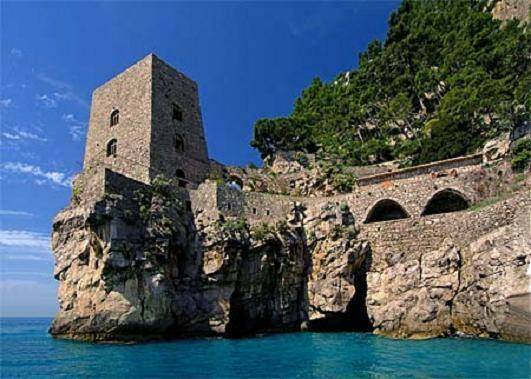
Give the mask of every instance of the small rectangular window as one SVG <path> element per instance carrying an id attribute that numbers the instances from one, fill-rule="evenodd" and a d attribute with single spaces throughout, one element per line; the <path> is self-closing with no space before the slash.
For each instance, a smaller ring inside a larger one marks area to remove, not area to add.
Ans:
<path id="1" fill-rule="evenodd" d="M 270 211 L 268 208 L 266 211 L 266 215 L 269 216 L 270 215 Z"/>
<path id="2" fill-rule="evenodd" d="M 255 216 L 257 213 L 257 209 L 256 208 L 252 208 L 252 212 Z"/>
<path id="3" fill-rule="evenodd" d="M 183 119 L 183 113 L 180 107 L 176 104 L 172 104 L 172 116 L 173 120 L 180 121 L 184 120 Z"/>

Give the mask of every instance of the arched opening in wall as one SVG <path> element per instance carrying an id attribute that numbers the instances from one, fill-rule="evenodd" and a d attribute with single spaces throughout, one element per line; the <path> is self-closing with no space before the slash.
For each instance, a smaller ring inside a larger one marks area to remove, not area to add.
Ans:
<path id="1" fill-rule="evenodd" d="M 470 204 L 464 195 L 457 191 L 452 189 L 445 189 L 436 193 L 428 202 L 421 215 L 423 216 L 435 214 L 454 212 L 464 210 L 469 208 Z"/>
<path id="2" fill-rule="evenodd" d="M 176 137 L 175 148 L 178 154 L 184 152 L 184 141 L 183 137 L 179 134 L 177 134 Z"/>
<path id="3" fill-rule="evenodd" d="M 393 200 L 389 199 L 383 199 L 376 203 L 371 210 L 366 218 L 365 223 L 369 223 L 402 219 L 408 218 L 409 215 L 400 204 Z"/>
<path id="4" fill-rule="evenodd" d="M 110 118 L 110 125 L 111 127 L 117 125 L 119 122 L 119 110 L 115 110 L 111 113 Z"/>
<path id="5" fill-rule="evenodd" d="M 107 144 L 106 149 L 106 153 L 107 157 L 111 156 L 115 157 L 117 153 L 117 140 L 115 139 L 111 139 Z"/>
<path id="6" fill-rule="evenodd" d="M 241 178 L 235 175 L 231 175 L 229 179 L 229 185 L 234 188 L 241 190 L 243 189 L 243 182 Z"/>
<path id="7" fill-rule="evenodd" d="M 176 177 L 178 181 L 178 186 L 182 188 L 186 188 L 187 183 L 185 174 L 183 170 L 179 169 L 177 169 L 176 172 Z"/>

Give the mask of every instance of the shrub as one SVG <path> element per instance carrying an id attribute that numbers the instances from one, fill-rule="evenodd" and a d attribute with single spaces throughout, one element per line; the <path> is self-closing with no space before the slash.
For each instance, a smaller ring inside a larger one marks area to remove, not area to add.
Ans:
<path id="1" fill-rule="evenodd" d="M 352 191 L 353 188 L 355 183 L 355 178 L 353 174 L 347 173 L 339 173 L 334 176 L 332 181 L 332 185 L 334 188 L 336 190 L 343 193 Z"/>
<path id="2" fill-rule="evenodd" d="M 348 212 L 350 209 L 347 203 L 346 202 L 342 202 L 340 205 L 340 211 L 344 213 Z"/>
<path id="3" fill-rule="evenodd" d="M 524 138 L 526 139 L 521 139 L 516 142 L 512 150 L 512 154 L 511 165 L 513 170 L 521 172 L 529 169 L 531 165 L 531 138 Z"/>
<path id="4" fill-rule="evenodd" d="M 251 233 L 253 237 L 254 238 L 261 241 L 262 241 L 268 238 L 267 237 L 272 235 L 274 230 L 272 226 L 267 223 L 263 222 L 255 226 L 251 229 Z"/>
<path id="5" fill-rule="evenodd" d="M 247 221 L 243 218 L 239 217 L 240 218 L 231 218 L 227 219 L 224 221 L 220 221 L 219 224 L 218 224 L 222 231 L 229 233 L 241 233 L 247 231 L 248 229 Z"/>
<path id="6" fill-rule="evenodd" d="M 75 200 L 78 201 L 80 200 L 80 197 L 84 191 L 83 183 L 80 181 L 78 181 L 73 183 L 72 191 L 72 195 Z"/>

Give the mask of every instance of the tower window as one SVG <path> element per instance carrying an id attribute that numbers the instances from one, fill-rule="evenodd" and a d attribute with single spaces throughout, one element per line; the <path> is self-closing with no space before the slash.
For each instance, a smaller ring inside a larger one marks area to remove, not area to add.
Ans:
<path id="1" fill-rule="evenodd" d="M 110 120 L 110 125 L 111 127 L 117 125 L 119 122 L 119 110 L 115 110 L 111 113 Z"/>
<path id="2" fill-rule="evenodd" d="M 257 209 L 256 208 L 252 208 L 252 212 L 255 216 L 257 213 Z"/>
<path id="3" fill-rule="evenodd" d="M 181 109 L 177 104 L 173 103 L 172 106 L 172 119 L 178 121 L 182 121 L 183 119 L 183 113 Z"/>
<path id="4" fill-rule="evenodd" d="M 185 178 L 185 174 L 183 170 L 179 169 L 177 169 L 176 172 L 176 176 L 178 180 L 178 186 L 182 188 L 186 188 L 186 186 L 187 182 Z"/>
<path id="5" fill-rule="evenodd" d="M 107 143 L 107 147 L 106 152 L 107 157 L 112 156 L 114 156 L 114 158 L 117 154 L 117 141 L 116 139 L 112 139 Z"/>
<path id="6" fill-rule="evenodd" d="M 176 138 L 175 147 L 177 152 L 180 153 L 184 152 L 184 140 L 182 136 L 178 134 L 177 133 Z"/>

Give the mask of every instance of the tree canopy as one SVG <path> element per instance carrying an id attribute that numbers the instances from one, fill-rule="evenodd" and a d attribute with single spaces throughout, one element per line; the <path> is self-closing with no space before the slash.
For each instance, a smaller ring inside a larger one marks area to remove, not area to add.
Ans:
<path id="1" fill-rule="evenodd" d="M 251 143 L 265 157 L 279 150 L 292 150 L 315 153 L 320 157 L 339 159 L 348 165 L 363 165 L 398 159 L 405 165 L 449 158 L 473 152 L 486 141 L 530 118 L 531 101 L 530 34 L 515 20 L 502 23 L 491 17 L 488 1 L 464 0 L 404 0 L 390 18 L 386 42 L 373 41 L 359 57 L 358 68 L 338 75 L 331 83 L 325 83 L 317 77 L 296 101 L 291 115 L 283 118 L 257 120 L 254 126 L 254 137 Z"/>

